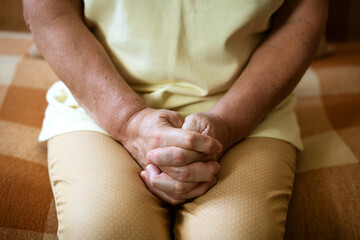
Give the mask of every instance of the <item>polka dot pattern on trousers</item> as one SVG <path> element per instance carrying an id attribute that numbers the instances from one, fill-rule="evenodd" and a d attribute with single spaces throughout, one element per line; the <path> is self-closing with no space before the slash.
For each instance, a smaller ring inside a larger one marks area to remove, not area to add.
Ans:
<path id="1" fill-rule="evenodd" d="M 177 214 L 177 221 L 175 227 L 175 232 L 179 239 L 283 239 L 286 216 L 294 178 L 296 153 L 294 147 L 282 141 L 269 138 L 250 138 L 235 146 L 226 153 L 220 163 L 221 168 L 218 174 L 218 183 L 203 196 L 183 206 Z"/>
<path id="2" fill-rule="evenodd" d="M 49 140 L 49 174 L 55 198 L 59 224 L 58 235 L 60 239 L 170 239 L 170 213 L 163 203 L 155 197 L 146 189 L 139 176 L 141 169 L 124 148 L 110 137 L 100 133 L 92 132 L 75 132 L 61 135 Z M 203 196 L 178 208 L 174 230 L 176 239 L 281 239 L 284 233 L 285 219 L 293 182 L 296 152 L 293 146 L 282 141 L 268 138 L 250 138 L 235 146 L 225 154 L 220 163 L 221 167 L 218 177 L 218 183 Z"/>
<path id="3" fill-rule="evenodd" d="M 162 206 L 161 202 L 148 191 L 139 177 L 141 169 L 121 145 L 106 135 L 93 132 L 78 132 L 61 135 L 49 141 L 49 172 L 55 198 L 59 223 L 58 235 L 60 239 L 167 239 L 169 235 L 168 210 Z"/>

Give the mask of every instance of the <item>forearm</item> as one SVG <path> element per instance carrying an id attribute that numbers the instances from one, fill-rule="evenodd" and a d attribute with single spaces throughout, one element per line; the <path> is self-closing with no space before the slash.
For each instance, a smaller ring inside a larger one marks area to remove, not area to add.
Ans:
<path id="1" fill-rule="evenodd" d="M 235 133 L 230 140 L 232 144 L 237 142 L 248 135 L 269 112 L 287 96 L 288 96 L 296 85 L 311 62 L 312 56 L 318 45 L 325 25 L 327 14 L 327 0 L 316 1 L 312 0 L 298 0 L 296 1 L 285 1 L 284 5 L 274 16 L 269 35 L 253 54 L 248 64 L 238 79 L 224 96 L 209 112 L 215 114 L 224 120 L 227 124 L 230 133 Z"/>
<path id="2" fill-rule="evenodd" d="M 87 28 L 82 20 L 81 10 L 77 9 L 68 1 L 49 1 L 24 1 L 25 16 L 33 34 L 35 43 L 52 68 L 58 76 L 69 88 L 78 102 L 96 122 L 117 139 L 121 139 L 121 131 L 133 114 L 147 107 L 140 97 L 133 91 L 118 73 L 104 49 Z"/>

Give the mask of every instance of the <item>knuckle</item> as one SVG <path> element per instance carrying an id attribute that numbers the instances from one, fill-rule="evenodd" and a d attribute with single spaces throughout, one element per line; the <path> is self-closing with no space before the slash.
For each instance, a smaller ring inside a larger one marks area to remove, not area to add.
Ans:
<path id="1" fill-rule="evenodd" d="M 202 188 L 201 188 L 199 192 L 200 196 L 205 194 L 211 187 L 210 182 L 208 184 L 204 184 Z"/>
<path id="2" fill-rule="evenodd" d="M 182 203 L 184 202 L 182 200 L 178 200 L 176 199 L 170 198 L 169 203 L 172 205 L 178 205 Z"/>
<path id="3" fill-rule="evenodd" d="M 179 180 L 182 181 L 187 181 L 189 179 L 191 172 L 188 168 L 180 168 L 178 173 L 179 177 Z"/>
<path id="4" fill-rule="evenodd" d="M 154 182 L 155 184 L 154 180 L 154 177 L 153 176 L 149 176 L 148 182 L 152 188 L 153 186 L 154 188 Z"/>
<path id="5" fill-rule="evenodd" d="M 160 153 L 157 151 L 151 151 L 151 162 L 157 163 L 160 157 Z"/>
<path id="6" fill-rule="evenodd" d="M 211 164 L 210 173 L 211 173 L 211 177 L 212 177 L 218 172 L 219 168 L 219 167 L 218 163 L 214 162 L 215 163 Z"/>
<path id="7" fill-rule="evenodd" d="M 216 175 L 216 170 L 214 166 L 213 166 L 214 164 L 209 163 L 205 163 L 203 167 L 201 168 L 206 169 L 206 175 L 204 177 L 204 181 L 207 182 L 211 181 L 214 177 L 215 173 Z"/>
<path id="8" fill-rule="evenodd" d="M 152 134 L 150 138 L 151 140 L 149 142 L 149 147 L 152 149 L 158 148 L 160 145 L 162 141 L 162 139 L 161 135 L 156 134 Z"/>
<path id="9" fill-rule="evenodd" d="M 195 145 L 195 136 L 191 134 L 189 134 L 185 136 L 184 139 L 185 144 L 188 149 L 193 149 Z"/>
<path id="10" fill-rule="evenodd" d="M 190 121 L 194 120 L 195 116 L 195 114 L 191 114 L 185 117 L 185 121 Z"/>
<path id="11" fill-rule="evenodd" d="M 182 166 L 185 162 L 185 156 L 181 153 L 178 152 L 174 153 L 174 164 L 177 166 Z"/>
<path id="12" fill-rule="evenodd" d="M 207 172 L 206 180 L 204 180 L 208 182 L 212 181 L 215 175 L 218 171 L 218 168 L 217 163 L 206 163 L 208 164 L 205 164 L 209 166 L 204 166 L 208 169 Z"/>
<path id="13" fill-rule="evenodd" d="M 171 116 L 174 117 L 176 119 L 182 119 L 181 113 L 180 115 L 178 112 L 173 111 L 169 112 L 173 115 Z"/>
<path id="14" fill-rule="evenodd" d="M 210 173 L 206 180 L 208 182 L 209 182 L 213 179 L 214 175 L 213 172 L 211 175 Z"/>
<path id="15" fill-rule="evenodd" d="M 158 177 L 156 176 L 152 176 L 150 175 L 149 179 L 149 183 L 151 186 L 152 187 L 157 187 L 158 183 L 157 185 L 158 180 L 157 182 L 158 178 L 157 180 Z"/>
<path id="16" fill-rule="evenodd" d="M 214 176 L 214 174 L 210 173 L 209 173 L 204 180 L 206 182 L 207 182 L 211 181 Z"/>
<path id="17" fill-rule="evenodd" d="M 184 193 L 185 189 L 185 188 L 184 184 L 180 182 L 176 182 L 174 186 L 174 192 L 176 195 L 180 195 Z"/>
<path id="18" fill-rule="evenodd" d="M 209 186 L 202 188 L 199 195 L 200 196 L 204 195 L 209 189 Z"/>
<path id="19" fill-rule="evenodd" d="M 150 151 L 146 154 L 145 163 L 147 165 L 150 163 L 154 161 L 154 152 L 153 151 Z"/>

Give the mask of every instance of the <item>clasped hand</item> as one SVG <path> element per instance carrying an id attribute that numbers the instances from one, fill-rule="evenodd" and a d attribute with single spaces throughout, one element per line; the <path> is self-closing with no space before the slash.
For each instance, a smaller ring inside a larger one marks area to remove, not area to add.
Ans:
<path id="1" fill-rule="evenodd" d="M 229 133 L 221 119 L 216 116 L 205 113 L 198 113 L 190 115 L 184 119 L 178 113 L 168 110 L 158 110 L 146 108 L 135 115 L 128 123 L 125 134 L 126 138 L 122 142 L 125 147 L 132 155 L 143 169 L 140 175 L 145 184 L 150 191 L 159 198 L 173 205 L 179 204 L 202 195 L 215 185 L 217 180 L 215 175 L 219 170 L 220 166 L 217 161 L 223 152 L 228 146 L 228 142 L 227 137 Z"/>

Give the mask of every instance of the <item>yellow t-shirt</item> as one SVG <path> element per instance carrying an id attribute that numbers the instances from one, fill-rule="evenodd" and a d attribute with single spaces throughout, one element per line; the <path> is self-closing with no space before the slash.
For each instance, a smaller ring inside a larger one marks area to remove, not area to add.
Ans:
<path id="1" fill-rule="evenodd" d="M 270 26 L 272 14 L 277 11 L 282 4 L 284 0 L 159 0 L 155 1 L 131 0 L 107 0 L 103 1 L 85 0 L 85 15 L 87 24 L 108 52 L 116 68 L 128 83 L 145 101 L 152 108 L 164 108 L 174 110 L 185 116 L 194 112 L 202 112 L 208 109 L 221 98 L 237 79 L 246 65 L 252 53 L 261 42 Z M 39 140 L 45 140 L 53 136 L 66 132 L 82 130 L 91 130 L 106 133 L 90 119 L 85 112 L 75 101 L 63 83 L 58 82 L 48 91 L 47 98 L 49 104 Z M 292 109 L 294 104 L 294 97 L 290 96 L 274 109 L 250 136 L 260 136 L 278 138 L 292 143 L 299 148 L 302 147 L 295 115 Z"/>

